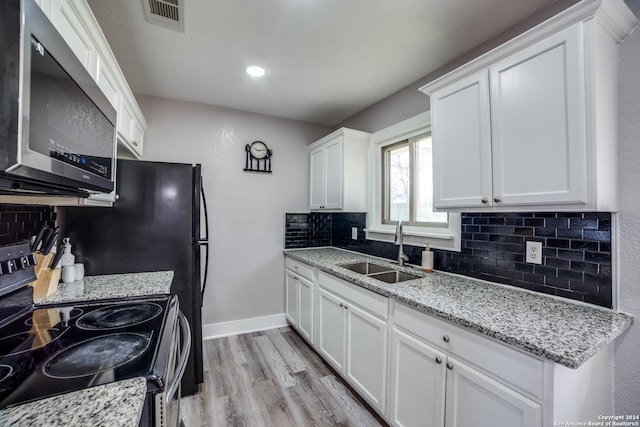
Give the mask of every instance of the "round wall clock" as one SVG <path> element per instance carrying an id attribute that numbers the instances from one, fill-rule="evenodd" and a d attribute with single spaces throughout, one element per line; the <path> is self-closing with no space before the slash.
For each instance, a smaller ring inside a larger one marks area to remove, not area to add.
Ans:
<path id="1" fill-rule="evenodd" d="M 262 172 L 271 173 L 271 159 L 273 152 L 263 141 L 255 141 L 254 142 L 245 146 L 246 158 L 245 166 L 244 170 L 247 171 Z"/>

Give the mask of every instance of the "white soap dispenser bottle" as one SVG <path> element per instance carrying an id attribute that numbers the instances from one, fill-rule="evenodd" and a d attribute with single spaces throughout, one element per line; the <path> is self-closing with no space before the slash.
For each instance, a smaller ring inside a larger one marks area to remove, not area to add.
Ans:
<path id="1" fill-rule="evenodd" d="M 430 250 L 428 242 L 425 249 L 422 253 L 422 268 L 423 272 L 430 273 L 433 271 L 434 259 L 434 253 Z"/>
<path id="2" fill-rule="evenodd" d="M 67 267 L 74 266 L 75 262 L 75 257 L 71 252 L 72 246 L 70 243 L 70 237 L 69 239 L 68 237 L 63 239 L 64 247 L 64 253 L 61 258 L 60 263 L 61 267 Z"/>

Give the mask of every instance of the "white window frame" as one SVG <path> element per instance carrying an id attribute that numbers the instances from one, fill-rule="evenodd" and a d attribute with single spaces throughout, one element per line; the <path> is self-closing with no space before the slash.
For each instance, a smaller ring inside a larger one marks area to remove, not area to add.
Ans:
<path id="1" fill-rule="evenodd" d="M 431 131 L 431 125 L 430 112 L 425 112 L 386 128 L 372 134 L 369 142 L 368 155 L 370 168 L 368 168 L 367 192 L 368 208 L 366 238 L 371 240 L 394 243 L 396 224 L 382 224 L 382 157 L 381 152 L 382 148 L 393 143 L 405 140 Z M 403 243 L 415 246 L 424 246 L 428 243 L 432 248 L 459 251 L 461 246 L 461 215 L 457 213 L 449 213 L 449 227 L 404 226 L 404 236 Z"/>

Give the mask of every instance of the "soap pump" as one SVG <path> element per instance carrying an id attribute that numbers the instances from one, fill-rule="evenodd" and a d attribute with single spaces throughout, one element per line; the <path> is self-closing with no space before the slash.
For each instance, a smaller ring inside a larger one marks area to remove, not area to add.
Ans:
<path id="1" fill-rule="evenodd" d="M 428 242 L 425 249 L 422 253 L 422 268 L 423 272 L 430 273 L 433 271 L 434 258 L 434 254 L 430 249 Z"/>
<path id="2" fill-rule="evenodd" d="M 64 247 L 64 254 L 62 255 L 60 263 L 62 267 L 65 267 L 74 266 L 75 262 L 75 257 L 71 252 L 72 246 L 70 243 L 70 238 L 68 237 L 63 239 Z"/>

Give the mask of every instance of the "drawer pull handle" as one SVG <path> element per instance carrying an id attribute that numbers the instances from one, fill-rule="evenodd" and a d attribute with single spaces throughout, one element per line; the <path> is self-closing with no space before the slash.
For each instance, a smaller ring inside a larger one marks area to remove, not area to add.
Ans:
<path id="1" fill-rule="evenodd" d="M 446 335 L 443 336 L 443 341 L 447 343 L 450 341 L 450 338 Z"/>
<path id="2" fill-rule="evenodd" d="M 488 199 L 485 197 L 484 196 L 481 200 L 482 203 L 484 204 L 488 203 Z"/>
<path id="3" fill-rule="evenodd" d="M 497 197 L 494 197 L 494 202 L 497 203 L 501 202 L 501 198 L 499 196 L 495 196 Z"/>
<path id="4" fill-rule="evenodd" d="M 435 360 L 437 364 L 441 364 L 442 363 L 442 359 L 440 357 L 436 357 Z"/>
<path id="5" fill-rule="evenodd" d="M 452 370 L 453 368 L 453 364 L 449 362 L 447 362 L 446 365 L 447 369 Z"/>

